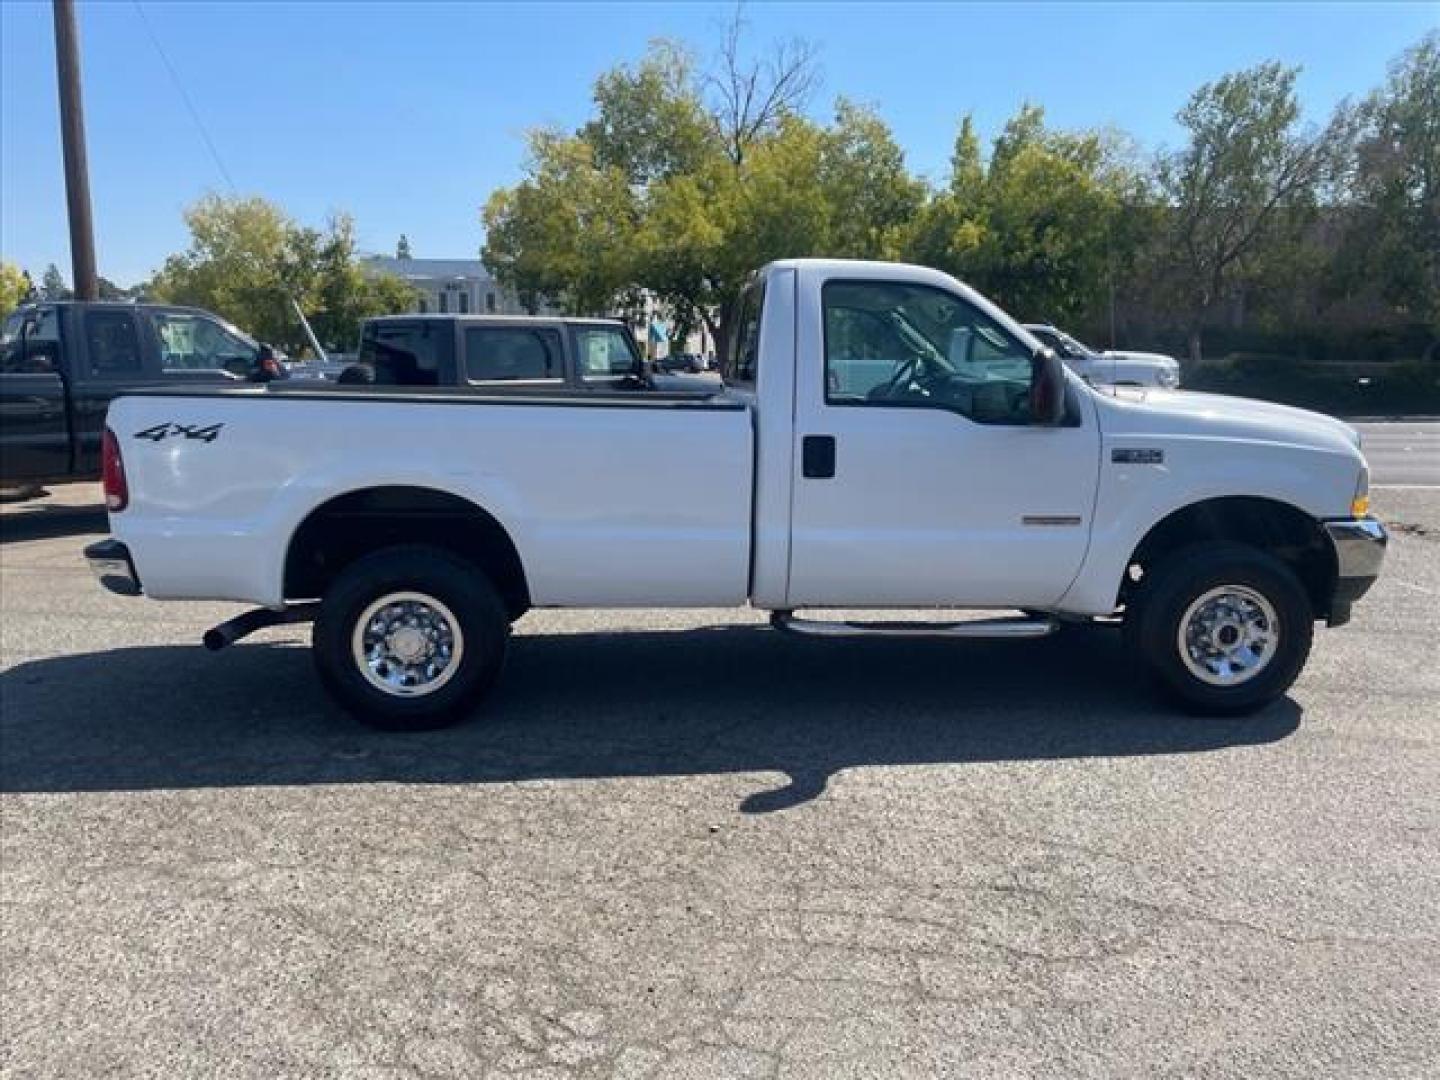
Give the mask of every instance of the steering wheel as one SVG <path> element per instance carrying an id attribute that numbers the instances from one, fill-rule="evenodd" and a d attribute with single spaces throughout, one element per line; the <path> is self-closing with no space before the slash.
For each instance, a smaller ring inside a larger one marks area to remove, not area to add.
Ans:
<path id="1" fill-rule="evenodd" d="M 948 376 L 945 372 L 933 370 L 932 361 L 920 354 L 914 353 L 897 365 L 896 371 L 886 382 L 878 384 L 867 393 L 867 399 L 876 401 L 891 400 L 903 400 L 919 396 L 928 398 L 933 394 L 935 385 L 943 383 Z"/>

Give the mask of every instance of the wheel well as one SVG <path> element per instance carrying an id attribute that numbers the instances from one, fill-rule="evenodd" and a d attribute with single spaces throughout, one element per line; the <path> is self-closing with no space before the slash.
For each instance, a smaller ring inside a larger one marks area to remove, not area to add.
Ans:
<path id="1" fill-rule="evenodd" d="M 293 533 L 285 561 L 283 591 L 287 600 L 320 598 L 336 576 L 353 561 L 376 550 L 397 544 L 424 543 L 444 548 L 478 565 L 491 579 L 513 620 L 530 608 L 528 585 L 517 549 L 503 526 L 482 508 L 458 496 L 428 488 L 393 486 L 359 490 L 334 498 L 313 510 Z"/>
<path id="2" fill-rule="evenodd" d="M 1120 604 L 1147 569 L 1159 564 L 1167 555 L 1190 544 L 1207 540 L 1231 541 L 1262 549 L 1286 563 L 1305 587 L 1317 618 L 1328 617 L 1337 571 L 1334 553 L 1317 520 L 1288 503 L 1258 497 L 1226 497 L 1202 501 L 1177 510 L 1156 524 L 1142 540 L 1128 562 L 1118 598 Z"/>

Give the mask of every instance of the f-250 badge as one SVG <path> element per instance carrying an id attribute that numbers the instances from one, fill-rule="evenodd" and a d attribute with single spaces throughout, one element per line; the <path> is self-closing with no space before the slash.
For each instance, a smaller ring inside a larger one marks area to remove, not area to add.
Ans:
<path id="1" fill-rule="evenodd" d="M 184 425 L 171 422 L 166 422 L 134 433 L 135 438 L 146 439 L 158 443 L 172 436 L 201 441 L 208 443 L 215 441 L 224 425 L 219 423 L 204 426 L 198 425 Z"/>

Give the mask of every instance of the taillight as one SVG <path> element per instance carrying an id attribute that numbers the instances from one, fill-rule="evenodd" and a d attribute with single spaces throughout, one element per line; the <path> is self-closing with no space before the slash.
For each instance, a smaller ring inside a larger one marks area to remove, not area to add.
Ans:
<path id="1" fill-rule="evenodd" d="M 112 430 L 106 427 L 103 432 L 101 449 L 102 467 L 102 482 L 107 509 L 110 513 L 122 511 L 128 506 L 128 487 L 119 442 Z"/>

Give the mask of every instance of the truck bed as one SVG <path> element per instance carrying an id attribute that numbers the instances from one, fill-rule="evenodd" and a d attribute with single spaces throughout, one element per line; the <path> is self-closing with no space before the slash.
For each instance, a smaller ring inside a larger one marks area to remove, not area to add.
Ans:
<path id="1" fill-rule="evenodd" d="M 337 496 L 378 488 L 421 488 L 459 496 L 487 512 L 508 532 L 521 555 L 532 601 L 538 606 L 734 605 L 745 601 L 749 583 L 754 442 L 750 412 L 743 402 L 710 392 L 582 392 L 562 390 L 517 394 L 425 387 L 327 387 L 270 385 L 185 390 L 170 388 L 127 395 L 114 403 L 107 422 L 121 444 L 133 511 L 113 515 L 113 532 L 136 552 L 138 573 L 150 597 L 213 598 L 275 605 L 285 600 L 284 569 L 289 540 L 308 515 Z"/>

